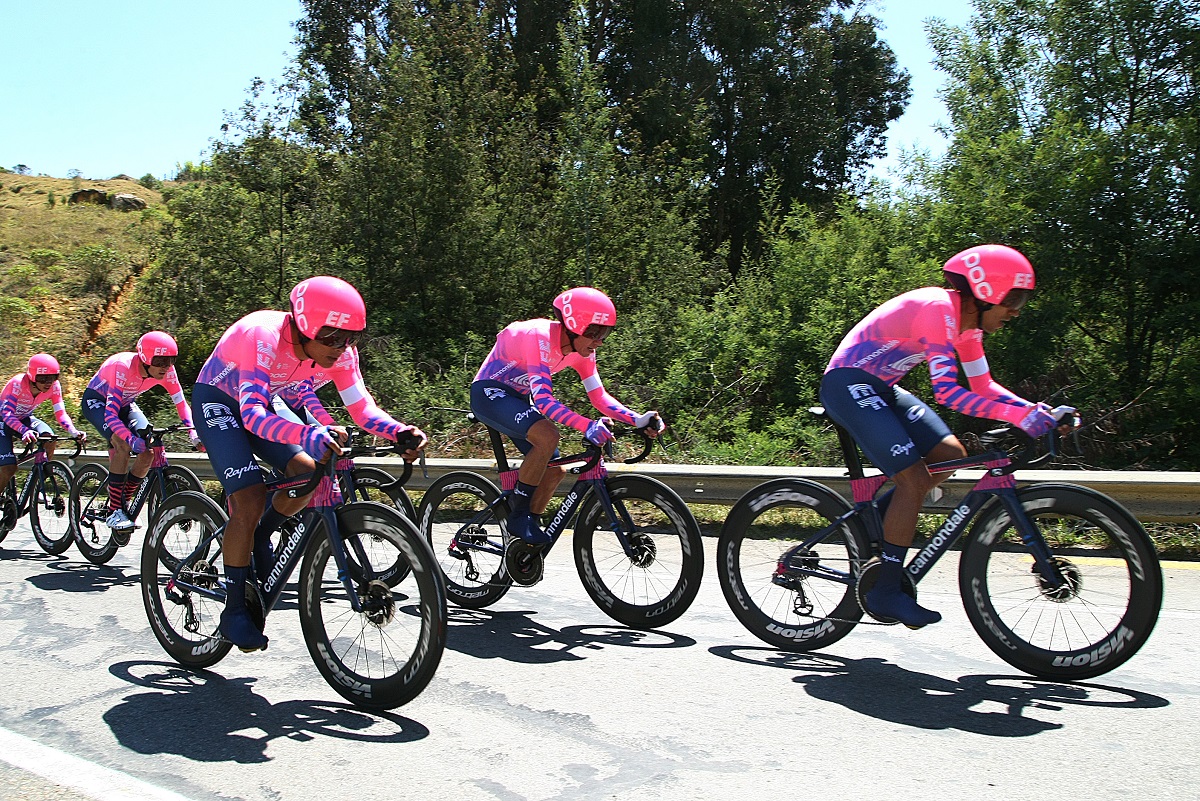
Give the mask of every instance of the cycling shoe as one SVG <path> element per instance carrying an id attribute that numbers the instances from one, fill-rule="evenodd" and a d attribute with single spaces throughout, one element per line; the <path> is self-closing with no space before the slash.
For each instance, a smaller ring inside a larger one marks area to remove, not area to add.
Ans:
<path id="1" fill-rule="evenodd" d="M 220 625 L 220 633 L 245 653 L 266 649 L 268 645 L 268 639 L 254 622 L 248 610 L 243 606 L 239 608 L 231 608 L 228 604 L 221 614 Z"/>
<path id="2" fill-rule="evenodd" d="M 942 617 L 938 612 L 924 608 L 917 604 L 916 600 L 904 592 L 897 586 L 881 586 L 876 585 L 865 596 L 867 611 L 876 617 L 894 619 L 915 630 L 940 621 Z"/>
<path id="3" fill-rule="evenodd" d="M 552 538 L 542 530 L 537 521 L 537 516 L 529 512 L 513 514 L 508 521 L 508 528 L 510 533 L 524 542 L 531 545 L 542 545 L 549 544 Z"/>

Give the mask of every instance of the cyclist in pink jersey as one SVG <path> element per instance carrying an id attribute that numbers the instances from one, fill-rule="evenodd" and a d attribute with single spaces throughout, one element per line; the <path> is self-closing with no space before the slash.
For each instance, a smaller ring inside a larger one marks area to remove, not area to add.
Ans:
<path id="1" fill-rule="evenodd" d="M 557 319 L 536 319 L 513 323 L 499 333 L 494 346 L 475 377 L 471 389 L 471 409 L 479 420 L 510 437 L 524 455 L 512 501 L 508 526 L 510 532 L 533 545 L 549 542 L 538 522 L 563 475 L 563 469 L 546 467 L 557 451 L 560 436 L 554 422 L 579 430 L 590 441 L 601 446 L 613 438 L 604 420 L 609 417 L 645 429 L 652 438 L 663 429 L 663 421 L 655 410 L 637 414 L 616 400 L 604 388 L 597 371 L 596 352 L 616 324 L 616 309 L 609 297 L 592 287 L 578 287 L 559 294 L 553 301 Z M 569 367 L 579 374 L 589 399 L 602 416 L 597 421 L 578 415 L 553 397 L 551 375 Z"/>
<path id="2" fill-rule="evenodd" d="M 930 474 L 928 464 L 967 456 L 964 446 L 930 407 L 897 385 L 900 380 L 921 362 L 927 362 L 936 401 L 960 413 L 1010 422 L 1032 436 L 1040 436 L 1056 425 L 1052 408 L 1023 399 L 997 383 L 991 376 L 982 343 L 983 334 L 996 332 L 1019 314 L 1035 289 L 1035 271 L 1022 253 L 1002 245 L 981 245 L 958 253 L 943 265 L 948 288 L 927 287 L 907 292 L 882 304 L 863 319 L 844 337 L 827 366 L 819 394 L 829 416 L 852 435 L 870 461 L 894 480 L 895 487 L 883 517 L 884 539 L 879 577 L 865 599 L 868 612 L 917 628 L 941 620 L 941 615 L 918 605 L 902 588 L 904 558 L 914 536 L 918 514 L 926 494 L 951 474 Z M 968 388 L 959 385 L 959 361 L 968 381 Z"/>
<path id="3" fill-rule="evenodd" d="M 106 521 L 122 546 L 127 543 L 129 534 L 135 526 L 124 508 L 125 502 L 134 496 L 137 488 L 151 467 L 153 456 L 146 441 L 135 433 L 151 425 L 134 399 L 153 387 L 162 386 L 169 394 L 184 425 L 192 428 L 193 422 L 174 366 L 179 347 L 171 335 L 161 331 L 150 331 L 140 337 L 134 351 L 117 353 L 107 359 L 91 379 L 83 393 L 82 410 L 84 417 L 99 431 L 108 447 L 110 473 L 109 480 L 109 516 Z M 199 446 L 199 440 L 193 427 L 189 434 L 192 445 Z"/>
<path id="4" fill-rule="evenodd" d="M 63 403 L 61 386 L 59 382 L 60 366 L 51 354 L 39 353 L 30 358 L 24 371 L 12 377 L 0 391 L 0 489 L 16 474 L 17 467 L 13 444 L 16 439 L 28 444 L 35 442 L 41 434 L 52 434 L 48 425 L 31 413 L 44 402 L 50 401 L 58 424 L 73 438 L 86 442 L 86 435 L 77 430 Z M 49 457 L 53 458 L 56 442 L 47 442 L 45 448 Z"/>
<path id="5" fill-rule="evenodd" d="M 402 455 L 407 460 L 416 459 L 428 440 L 419 429 L 397 422 L 378 407 L 363 383 L 355 345 L 366 326 L 366 307 L 357 291 L 347 282 L 327 275 L 301 281 L 291 292 L 291 312 L 262 310 L 242 317 L 224 333 L 200 373 L 191 398 L 199 430 L 217 476 L 226 491 L 230 518 L 225 530 L 223 544 L 227 599 L 220 626 L 221 633 L 245 652 L 267 648 L 268 639 L 254 623 L 244 604 L 245 583 L 250 575 L 251 553 L 260 571 L 270 565 L 270 536 L 286 518 L 302 510 L 309 496 L 293 499 L 277 493 L 268 509 L 266 490 L 255 455 L 288 476 L 314 471 L 317 463 L 340 451 L 346 435 L 316 398 L 314 387 L 332 380 L 345 402 L 352 418 L 365 430 L 394 441 L 404 436 L 416 443 Z M 307 426 L 282 417 L 272 408 L 272 397 L 282 391 L 314 416 L 319 426 Z"/>

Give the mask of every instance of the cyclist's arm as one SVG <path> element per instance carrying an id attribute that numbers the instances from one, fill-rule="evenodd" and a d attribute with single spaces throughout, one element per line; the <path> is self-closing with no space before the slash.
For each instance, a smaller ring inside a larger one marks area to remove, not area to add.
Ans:
<path id="1" fill-rule="evenodd" d="M 307 379 L 297 384 L 285 387 L 277 393 L 286 402 L 293 407 L 299 406 L 305 409 L 319 424 L 327 426 L 337 426 L 337 422 L 322 404 L 317 396 L 311 379 Z"/>
<path id="2" fill-rule="evenodd" d="M 603 416 L 610 417 L 632 425 L 636 422 L 638 415 L 629 409 L 608 393 L 602 383 L 597 371 L 596 360 L 594 354 L 581 362 L 577 369 L 590 402 Z"/>
<path id="3" fill-rule="evenodd" d="M 532 403 L 541 414 L 554 422 L 573 428 L 585 434 L 592 421 L 574 412 L 555 398 L 552 392 L 552 376 L 549 362 L 550 342 L 548 337 L 541 334 L 524 336 L 517 358 L 529 379 Z"/>
<path id="4" fill-rule="evenodd" d="M 955 343 L 955 347 L 972 391 L 991 399 L 1010 404 L 1026 407 L 1033 405 L 1030 401 L 1020 397 L 995 381 L 991 374 L 982 343 L 983 332 L 979 329 L 974 329 L 963 334 Z"/>
<path id="5" fill-rule="evenodd" d="M 239 385 L 239 411 L 245 427 L 253 434 L 268 441 L 299 445 L 310 455 L 317 459 L 324 454 L 325 446 L 324 429 L 291 422 L 273 412 L 268 387 L 267 372 L 256 366 L 248 375 L 244 375 Z"/>
<path id="6" fill-rule="evenodd" d="M 189 406 L 185 397 L 174 366 L 168 368 L 161 382 L 164 388 L 169 394 L 182 423 L 189 428 L 194 428 Z"/>
<path id="7" fill-rule="evenodd" d="M 52 406 L 56 419 L 59 424 L 71 437 L 75 437 L 79 436 L 79 432 L 66 410 L 62 396 L 61 385 L 57 380 L 52 386 L 50 392 Z"/>
<path id="8" fill-rule="evenodd" d="M 0 399 L 0 422 L 13 430 L 19 435 L 23 436 L 27 428 L 16 413 L 18 398 L 11 381 Z"/>
<path id="9" fill-rule="evenodd" d="M 940 404 L 961 413 L 973 416 L 999 420 L 1018 425 L 1026 412 L 1026 406 L 1007 403 L 991 399 L 963 387 L 958 382 L 957 358 L 953 349 L 947 342 L 937 343 L 926 343 L 927 358 L 936 401 Z"/>
<path id="10" fill-rule="evenodd" d="M 344 403 L 354 422 L 364 430 L 375 435 L 394 441 L 402 434 L 413 430 L 414 426 L 406 425 L 394 419 L 376 403 L 364 383 L 361 374 L 351 376 L 347 386 L 342 385 L 345 379 L 341 377 L 335 378 L 335 384 Z"/>

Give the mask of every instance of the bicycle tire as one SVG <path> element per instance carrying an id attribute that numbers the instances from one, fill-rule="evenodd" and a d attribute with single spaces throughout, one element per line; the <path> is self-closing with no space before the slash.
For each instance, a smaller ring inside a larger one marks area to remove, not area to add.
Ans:
<path id="1" fill-rule="evenodd" d="M 622 475 L 608 477 L 605 482 L 622 528 L 626 528 L 626 515 L 636 528 L 624 533 L 632 540 L 633 556 L 628 555 L 609 526 L 604 506 L 594 492 L 590 493 L 579 512 L 572 538 L 576 567 L 586 591 L 601 611 L 626 626 L 641 629 L 657 628 L 671 623 L 687 611 L 699 591 L 704 569 L 703 545 L 699 527 L 689 508 L 676 493 L 660 481 L 640 475 Z"/>
<path id="2" fill-rule="evenodd" d="M 144 605 L 151 628 L 163 649 L 178 663 L 192 669 L 207 668 L 224 658 L 234 645 L 219 634 L 220 615 L 224 607 L 222 582 L 223 568 L 219 548 L 199 548 L 200 544 L 225 525 L 227 518 L 223 510 L 203 493 L 184 491 L 171 496 L 159 511 L 146 534 L 141 555 L 141 586 Z M 163 565 L 168 561 L 183 565 L 176 581 L 169 588 L 174 572 Z M 211 591 L 213 595 L 206 594 L 191 586 Z M 170 559 L 164 558 L 164 552 L 169 552 Z"/>
<path id="3" fill-rule="evenodd" d="M 160 489 L 159 481 L 155 478 L 151 478 L 152 483 L 147 497 L 148 522 L 152 522 L 155 515 L 164 498 L 183 491 L 204 492 L 203 484 L 193 471 L 184 466 L 174 465 L 169 465 L 163 468 L 162 484 L 166 491 Z"/>
<path id="4" fill-rule="evenodd" d="M 1057 592 L 1043 586 L 1004 506 L 998 503 L 989 505 L 971 529 L 958 566 L 960 589 L 968 618 L 985 644 L 1009 665 L 1043 679 L 1084 680 L 1111 671 L 1132 657 L 1150 637 L 1161 608 L 1164 581 L 1153 543 L 1137 519 L 1113 499 L 1088 488 L 1066 484 L 1039 484 L 1017 491 L 1023 509 L 1038 528 L 1070 582 Z"/>
<path id="5" fill-rule="evenodd" d="M 718 539 L 717 573 L 727 604 L 746 629 L 763 641 L 781 650 L 804 652 L 827 647 L 848 635 L 864 613 L 857 602 L 854 581 L 848 583 L 812 575 L 794 576 L 789 587 L 776 583 L 775 574 L 782 554 L 829 526 L 853 507 L 829 487 L 804 479 L 782 478 L 766 482 L 749 491 L 731 508 Z M 813 548 L 812 570 L 824 568 L 855 580 L 872 553 L 868 536 L 859 520 L 850 517 Z"/>
<path id="6" fill-rule="evenodd" d="M 338 573 L 327 529 L 323 521 L 304 554 L 299 582 L 300 622 L 310 654 L 322 676 L 336 692 L 351 703 L 369 709 L 392 709 L 410 701 L 422 692 L 434 675 L 443 653 L 447 634 L 447 612 L 441 574 L 429 545 L 414 524 L 392 507 L 372 502 L 355 502 L 336 509 L 340 537 L 377 537 L 391 543 L 409 564 L 406 579 L 394 588 L 381 581 L 366 581 L 360 570 L 355 582 L 364 611 L 355 613 Z"/>
<path id="7" fill-rule="evenodd" d="M 16 503 L 8 489 L 4 489 L 1 497 L 0 495 L 0 541 L 1 543 L 15 527 L 18 519 L 18 512 Z"/>
<path id="8" fill-rule="evenodd" d="M 368 500 L 383 502 L 382 498 L 388 498 L 386 505 L 391 505 L 416 524 L 418 520 L 416 508 L 403 486 L 397 485 L 393 476 L 385 470 L 375 467 L 359 467 L 355 466 L 353 473 L 354 480 L 357 486 L 367 489 Z"/>
<path id="9" fill-rule="evenodd" d="M 90 563 L 102 565 L 110 561 L 116 553 L 119 546 L 105 522 L 108 515 L 108 485 L 109 471 L 100 464 L 87 465 L 76 474 L 72 487 L 69 506 L 72 531 L 78 550 Z"/>
<path id="10" fill-rule="evenodd" d="M 69 502 L 73 481 L 73 474 L 67 465 L 51 460 L 44 465 L 39 485 L 35 488 L 29 504 L 29 521 L 35 540 L 46 553 L 59 556 L 69 548 L 73 540 L 69 512 Z"/>
<path id="11" fill-rule="evenodd" d="M 486 477 L 466 471 L 459 471 L 447 474 L 436 480 L 423 495 L 418 515 L 421 531 L 428 540 L 440 567 L 448 599 L 457 606 L 473 609 L 485 608 L 501 599 L 513 585 L 501 552 L 510 538 L 507 530 L 508 506 L 500 497 L 501 493 Z M 455 537 L 474 536 L 481 544 L 486 540 L 492 550 L 452 547 Z M 469 532 L 463 529 L 469 521 L 483 514 Z"/>

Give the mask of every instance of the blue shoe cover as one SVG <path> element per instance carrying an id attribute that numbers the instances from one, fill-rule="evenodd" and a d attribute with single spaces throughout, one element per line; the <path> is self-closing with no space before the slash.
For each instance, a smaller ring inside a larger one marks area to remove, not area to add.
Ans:
<path id="1" fill-rule="evenodd" d="M 544 545 L 550 543 L 552 538 L 541 529 L 532 513 L 527 512 L 513 515 L 509 520 L 509 530 L 512 535 L 531 545 Z"/>
<path id="2" fill-rule="evenodd" d="M 914 598 L 903 592 L 899 587 L 889 586 L 881 587 L 877 585 L 867 593 L 865 600 L 869 611 L 876 616 L 898 620 L 906 626 L 915 629 L 939 622 L 942 618 L 938 612 L 920 607 Z"/>
<path id="3" fill-rule="evenodd" d="M 267 649 L 268 639 L 258 628 L 253 621 L 248 611 L 244 606 L 240 608 L 232 608 L 227 605 L 221 615 L 220 624 L 220 633 L 240 649 L 246 652 Z"/>

